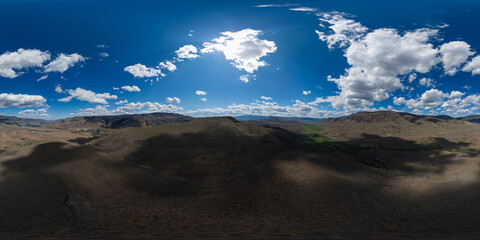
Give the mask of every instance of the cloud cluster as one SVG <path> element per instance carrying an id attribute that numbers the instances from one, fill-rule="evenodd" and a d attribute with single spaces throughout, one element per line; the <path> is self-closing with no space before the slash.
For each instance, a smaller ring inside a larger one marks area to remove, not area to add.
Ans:
<path id="1" fill-rule="evenodd" d="M 46 100 L 43 96 L 37 95 L 19 94 L 5 93 L 1 93 L 0 96 L 0 108 L 16 107 L 20 108 L 31 107 L 37 107 L 44 106 L 46 101 Z"/>
<path id="2" fill-rule="evenodd" d="M 157 102 L 131 102 L 133 103 L 128 103 L 113 109 L 109 109 L 110 105 L 96 105 L 95 108 L 91 108 L 81 109 L 73 115 L 91 116 L 98 115 L 114 115 L 127 114 L 140 113 L 163 112 L 179 112 L 183 110 L 183 108 L 170 104 L 161 104 Z"/>
<path id="3" fill-rule="evenodd" d="M 359 110 L 372 106 L 375 101 L 380 102 L 390 98 L 393 92 L 406 89 L 413 90 L 404 86 L 403 81 L 406 77 L 409 82 L 413 82 L 419 74 L 429 73 L 437 64 L 441 63 L 446 74 L 453 75 L 460 69 L 464 71 L 470 71 L 474 74 L 480 73 L 480 58 L 475 57 L 467 63 L 468 58 L 474 54 L 470 49 L 470 45 L 462 41 L 452 41 L 435 47 L 434 42 L 441 41 L 438 29 L 430 28 L 423 28 L 400 32 L 396 29 L 390 28 L 375 29 L 370 31 L 360 23 L 348 18 L 347 14 L 336 12 L 316 13 L 321 23 L 320 25 L 329 31 L 316 31 L 321 41 L 325 41 L 330 49 L 338 47 L 343 49 L 349 67 L 345 69 L 345 73 L 338 77 L 329 76 L 327 80 L 336 83 L 340 91 L 339 95 L 318 98 L 310 104 L 315 105 L 322 103 L 329 103 L 336 109 Z M 435 87 L 435 82 L 430 78 L 424 77 L 419 80 L 419 84 L 426 87 Z"/>
<path id="4" fill-rule="evenodd" d="M 261 96 L 261 99 L 266 101 L 270 101 L 273 99 L 271 97 Z"/>
<path id="5" fill-rule="evenodd" d="M 167 97 L 165 101 L 169 103 L 179 104 L 181 101 L 179 98 L 175 97 Z"/>
<path id="6" fill-rule="evenodd" d="M 474 54 L 474 52 L 470 51 L 470 45 L 465 42 L 461 41 L 451 41 L 453 42 L 446 43 L 440 46 L 439 50 L 441 54 L 441 59 L 445 73 L 453 76 L 458 70 L 459 66 L 467 61 L 468 57 Z"/>
<path id="7" fill-rule="evenodd" d="M 50 53 L 47 51 L 42 51 L 35 49 L 23 49 L 21 48 L 14 52 L 6 52 L 0 55 L 0 76 L 7 78 L 13 78 L 17 77 L 23 73 L 18 71 L 32 67 L 39 67 L 43 66 L 44 62 L 50 60 Z"/>
<path id="8" fill-rule="evenodd" d="M 198 89 L 195 93 L 197 94 L 195 95 L 207 95 L 207 92 L 199 90 Z"/>
<path id="9" fill-rule="evenodd" d="M 179 60 L 186 59 L 193 59 L 199 57 L 199 55 L 195 53 L 199 52 L 198 51 L 196 47 L 192 45 L 184 45 L 186 46 L 181 47 L 177 50 L 174 52 L 176 53 Z"/>
<path id="10" fill-rule="evenodd" d="M 47 108 L 41 108 L 43 109 L 33 110 L 35 109 L 30 109 L 18 112 L 18 114 L 16 114 L 20 117 L 27 118 L 46 118 L 50 116 L 47 113 Z"/>
<path id="11" fill-rule="evenodd" d="M 226 31 L 228 32 L 222 32 L 220 37 L 213 39 L 212 42 L 206 42 L 203 44 L 204 48 L 200 50 L 203 53 L 211 53 L 217 51 L 222 52 L 227 60 L 231 61 L 234 66 L 240 70 L 244 70 L 249 73 L 252 73 L 260 67 L 267 66 L 266 62 L 259 59 L 271 53 L 274 53 L 277 49 L 275 42 L 258 38 L 262 33 L 262 31 L 248 28 L 235 32 Z"/>
<path id="12" fill-rule="evenodd" d="M 58 101 L 63 102 L 68 102 L 75 98 L 76 99 L 82 101 L 86 101 L 90 103 L 99 104 L 108 104 L 107 100 L 110 99 L 115 99 L 119 98 L 115 95 L 110 95 L 110 93 L 101 93 L 103 94 L 96 93 L 90 90 L 82 89 L 84 88 L 77 87 L 76 89 L 72 90 L 71 88 L 61 92 L 65 92 L 71 95 L 69 96 L 64 98 L 58 99 Z"/>
<path id="13" fill-rule="evenodd" d="M 233 104 L 223 108 L 221 107 L 209 108 L 193 110 L 183 111 L 182 114 L 201 117 L 216 116 L 229 116 L 252 115 L 272 116 L 287 117 L 312 117 L 316 118 L 333 117 L 344 115 L 347 113 L 340 111 L 329 111 L 321 110 L 296 99 L 294 104 L 290 106 L 281 106 L 274 102 L 257 101 L 250 104 Z"/>
<path id="14" fill-rule="evenodd" d="M 77 53 L 70 54 L 68 55 L 61 53 L 56 59 L 52 61 L 46 66 L 45 67 L 45 72 L 58 72 L 63 73 L 71 67 L 75 65 L 75 64 L 79 62 L 83 62 L 87 59 Z"/>
<path id="15" fill-rule="evenodd" d="M 129 92 L 139 92 L 141 91 L 139 87 L 137 86 L 122 86 L 121 89 L 122 89 Z"/>
<path id="16" fill-rule="evenodd" d="M 138 63 L 137 64 L 125 67 L 124 70 L 124 71 L 128 72 L 133 75 L 133 76 L 138 78 L 153 77 L 162 76 L 162 73 L 160 69 L 153 68 L 147 67 L 145 65 Z"/>

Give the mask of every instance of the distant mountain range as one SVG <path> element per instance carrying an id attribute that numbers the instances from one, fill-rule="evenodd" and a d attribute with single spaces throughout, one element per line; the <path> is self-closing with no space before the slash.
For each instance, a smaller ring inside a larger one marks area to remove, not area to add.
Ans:
<path id="1" fill-rule="evenodd" d="M 241 116 L 235 116 L 234 118 L 240 121 L 257 120 L 271 119 L 290 120 L 294 120 L 303 122 L 304 121 L 317 121 L 323 119 L 321 118 L 316 118 L 298 117 L 285 117 L 271 116 L 267 116 L 249 115 L 243 115 Z"/>
<path id="2" fill-rule="evenodd" d="M 76 131 L 88 130 L 101 128 L 104 129 L 118 129 L 128 127 L 152 127 L 174 122 L 184 122 L 194 119 L 194 117 L 179 114 L 169 113 L 149 113 L 147 114 L 135 114 L 119 115 L 97 116 L 86 116 L 76 117 L 53 121 L 5 116 L 0 115 L 0 124 L 9 125 L 13 125 L 21 127 L 30 127 L 43 126 L 51 128 Z M 480 115 L 473 115 L 455 118 L 447 115 L 429 116 L 431 115 L 417 115 L 409 113 L 390 111 L 379 111 L 375 112 L 361 112 L 342 117 L 334 118 L 327 118 L 287 117 L 269 116 L 249 115 L 235 116 L 234 118 L 240 121 L 262 120 L 275 121 L 293 121 L 304 122 L 317 121 L 325 123 L 344 122 L 360 122 L 371 123 L 388 120 L 392 121 L 402 119 L 413 123 L 419 121 L 428 121 L 432 122 L 445 121 L 460 120 L 477 123 L 480 123 Z"/>

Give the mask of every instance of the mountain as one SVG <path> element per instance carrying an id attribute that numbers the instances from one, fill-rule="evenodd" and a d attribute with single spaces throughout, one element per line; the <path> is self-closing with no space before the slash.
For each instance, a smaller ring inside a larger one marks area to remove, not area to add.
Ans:
<path id="1" fill-rule="evenodd" d="M 456 118 L 458 119 L 467 121 L 476 123 L 480 123 L 480 115 L 471 115 L 469 116 Z"/>
<path id="2" fill-rule="evenodd" d="M 4 116 L 0 115 L 0 124 L 8 125 L 12 125 L 20 127 L 26 127 L 24 126 L 30 127 L 34 127 L 42 125 L 47 123 L 49 122 L 45 120 L 33 119 L 25 118 L 21 118 L 10 116 Z"/>
<path id="3" fill-rule="evenodd" d="M 194 118 L 180 114 L 166 113 L 150 113 L 148 114 L 115 115 L 107 116 L 92 116 L 76 117 L 52 122 L 48 124 L 48 127 L 72 131 L 95 131 L 109 129 L 117 129 L 129 127 L 153 127 L 175 122 L 186 122 Z"/>
<path id="4" fill-rule="evenodd" d="M 314 123 L 325 125 L 325 129 L 322 133 L 328 136 L 340 139 L 350 139 L 357 138 L 364 134 L 373 134 L 383 136 L 396 136 L 409 139 L 420 139 L 426 137 L 442 137 L 447 136 L 454 137 L 459 140 L 464 135 L 471 136 L 470 132 L 476 132 L 480 130 L 480 125 L 459 119 L 447 116 L 427 116 L 391 111 L 378 111 L 376 112 L 361 112 L 338 118 L 327 118 Z"/>
<path id="5" fill-rule="evenodd" d="M 268 116 L 249 115 L 244 115 L 240 116 L 235 116 L 234 118 L 240 121 L 257 120 L 273 119 L 286 120 L 291 120 L 303 122 L 306 121 L 317 121 L 322 119 L 320 118 L 316 118 L 298 117 L 286 117 Z"/>

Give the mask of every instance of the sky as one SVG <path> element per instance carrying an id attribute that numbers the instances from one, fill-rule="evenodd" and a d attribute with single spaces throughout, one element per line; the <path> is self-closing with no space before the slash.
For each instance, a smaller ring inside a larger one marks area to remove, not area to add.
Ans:
<path id="1" fill-rule="evenodd" d="M 480 2 L 471 0 L 443 1 L 318 0 L 314 1 L 209 1 L 86 0 L 80 1 L 40 0 L 2 0 L 0 4 L 0 82 L 0 115 L 54 120 L 76 116 L 107 115 L 159 112 L 178 113 L 198 117 L 252 115 L 323 118 L 340 116 L 361 111 L 393 110 L 418 114 L 462 116 L 480 113 L 480 33 L 476 27 L 480 22 Z"/>

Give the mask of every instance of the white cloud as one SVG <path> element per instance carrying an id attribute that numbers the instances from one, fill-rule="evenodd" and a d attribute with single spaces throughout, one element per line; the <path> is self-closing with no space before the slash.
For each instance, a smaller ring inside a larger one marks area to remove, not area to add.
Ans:
<path id="1" fill-rule="evenodd" d="M 480 74 L 480 56 L 475 56 L 471 61 L 466 64 L 462 70 L 463 71 L 468 72 L 472 72 L 472 75 L 475 75 Z"/>
<path id="2" fill-rule="evenodd" d="M 43 109 L 33 110 L 35 109 L 30 109 L 18 112 L 18 116 L 20 117 L 27 118 L 46 118 L 50 115 L 47 114 L 47 108 L 41 108 Z"/>
<path id="3" fill-rule="evenodd" d="M 41 76 L 41 77 L 37 79 L 37 82 L 44 80 L 48 78 L 48 75 L 45 75 Z"/>
<path id="4" fill-rule="evenodd" d="M 320 26 L 325 27 L 323 24 L 324 23 L 329 25 L 330 33 L 326 33 L 318 30 L 316 30 L 320 40 L 327 42 L 328 48 L 332 49 L 336 46 L 345 47 L 351 43 L 351 42 L 361 38 L 368 29 L 361 24 L 353 20 L 345 18 L 345 14 L 337 12 L 332 12 L 330 13 L 321 13 L 317 14 L 317 15 L 322 23 Z"/>
<path id="5" fill-rule="evenodd" d="M 139 87 L 137 86 L 122 86 L 121 89 L 122 89 L 129 92 L 139 92 L 141 91 Z"/>
<path id="6" fill-rule="evenodd" d="M 126 100 L 122 100 L 114 103 L 117 105 L 121 105 L 129 102 L 127 101 L 129 100 L 124 99 Z"/>
<path id="7" fill-rule="evenodd" d="M 202 98 L 199 100 L 203 101 L 207 101 L 207 99 L 206 98 Z"/>
<path id="8" fill-rule="evenodd" d="M 178 98 L 176 97 L 167 97 L 165 101 L 169 103 L 173 103 L 178 104 L 182 101 Z"/>
<path id="9" fill-rule="evenodd" d="M 203 44 L 204 48 L 200 50 L 203 53 L 210 53 L 216 51 L 222 52 L 227 60 L 233 61 L 233 65 L 240 70 L 244 70 L 249 73 L 252 73 L 260 67 L 267 66 L 266 62 L 259 59 L 271 53 L 274 53 L 277 49 L 275 42 L 266 40 L 259 39 L 258 36 L 262 34 L 262 31 L 252 29 L 248 28 L 237 32 L 231 32 L 229 31 L 221 33 L 220 37 L 213 39 L 212 43 L 208 41 Z"/>
<path id="10" fill-rule="evenodd" d="M 303 95 L 307 95 L 311 94 L 311 91 L 309 91 L 303 90 L 302 94 L 303 92 Z"/>
<path id="11" fill-rule="evenodd" d="M 245 83 L 248 83 L 249 82 L 249 78 L 248 77 L 250 76 L 246 75 L 243 75 L 238 78 Z"/>
<path id="12" fill-rule="evenodd" d="M 252 7 L 262 8 L 266 8 L 281 7 L 285 7 L 298 6 L 298 4 L 266 4 L 262 5 L 256 5 Z"/>
<path id="13" fill-rule="evenodd" d="M 55 91 L 55 92 L 60 93 L 64 92 L 63 91 L 63 90 L 60 84 L 58 84 L 57 86 L 56 84 Z"/>
<path id="14" fill-rule="evenodd" d="M 450 94 L 449 98 L 454 99 L 461 98 L 465 93 L 458 91 L 452 91 Z"/>
<path id="15" fill-rule="evenodd" d="M 160 69 L 151 68 L 139 63 L 137 63 L 137 64 L 125 67 L 124 70 L 124 71 L 128 72 L 134 76 L 135 77 L 141 78 L 150 77 L 156 77 L 160 75 L 162 75 L 162 73 Z"/>
<path id="16" fill-rule="evenodd" d="M 347 114 L 345 112 L 337 111 L 327 111 L 321 110 L 296 99 L 294 104 L 290 106 L 281 106 L 274 102 L 257 101 L 257 102 L 249 104 L 233 104 L 223 108 L 218 107 L 185 111 L 181 113 L 189 115 L 202 117 L 213 116 L 229 116 L 252 115 L 274 116 L 287 117 L 314 117 L 318 118 L 339 116 Z"/>
<path id="17" fill-rule="evenodd" d="M 170 104 L 161 104 L 157 102 L 131 102 L 133 103 L 128 103 L 122 106 L 118 106 L 117 108 L 111 110 L 107 109 L 111 106 L 107 105 L 98 105 L 94 108 L 81 109 L 76 113 L 74 115 L 92 116 L 97 115 L 114 115 L 127 114 L 140 113 L 163 112 L 178 112 L 183 110 L 183 108 Z"/>
<path id="18" fill-rule="evenodd" d="M 319 10 L 315 8 L 305 7 L 297 7 L 295 8 L 291 8 L 289 9 L 293 11 L 308 12 L 315 12 Z"/>
<path id="19" fill-rule="evenodd" d="M 113 90 L 119 90 L 121 89 L 117 87 L 113 87 Z"/>
<path id="20" fill-rule="evenodd" d="M 470 51 L 470 45 L 465 42 L 461 41 L 451 41 L 453 42 L 446 43 L 440 46 L 441 60 L 442 61 L 445 73 L 452 76 L 458 71 L 458 67 L 466 61 L 468 57 L 474 54 L 474 52 Z"/>
<path id="21" fill-rule="evenodd" d="M 50 59 L 50 53 L 47 51 L 44 52 L 36 49 L 23 49 L 21 48 L 14 52 L 6 52 L 0 55 L 0 76 L 7 78 L 13 78 L 17 77 L 23 73 L 18 71 L 26 68 L 35 67 L 40 67 L 44 65 L 42 64 Z"/>
<path id="22" fill-rule="evenodd" d="M 429 78 L 423 78 L 419 80 L 419 84 L 426 87 L 435 87 L 435 81 L 433 79 Z"/>
<path id="23" fill-rule="evenodd" d="M 269 101 L 273 99 L 271 97 L 261 96 L 261 99 L 267 101 Z"/>
<path id="24" fill-rule="evenodd" d="M 71 54 L 67 55 L 61 53 L 56 59 L 52 61 L 47 65 L 45 67 L 45 72 L 58 72 L 62 73 L 69 69 L 71 67 L 75 65 L 76 63 L 85 61 L 87 59 L 82 56 L 76 53 Z"/>
<path id="25" fill-rule="evenodd" d="M 109 57 L 109 54 L 105 52 L 101 52 L 100 54 L 99 52 L 99 56 L 104 58 Z"/>
<path id="26" fill-rule="evenodd" d="M 199 52 L 198 51 L 196 47 L 192 45 L 186 45 L 182 47 L 181 47 L 177 50 L 175 52 L 180 60 L 183 59 L 193 59 L 199 57 L 199 55 L 195 53 Z"/>
<path id="27" fill-rule="evenodd" d="M 195 95 L 207 95 L 207 92 L 199 90 L 198 89 L 195 93 L 197 94 Z"/>
<path id="28" fill-rule="evenodd" d="M 105 93 L 99 94 L 92 91 L 78 87 L 74 90 L 70 89 L 68 89 L 64 91 L 71 95 L 69 96 L 64 98 L 58 99 L 58 101 L 63 102 L 68 102 L 75 98 L 81 101 L 86 101 L 90 103 L 99 104 L 107 104 L 107 99 L 115 99 L 119 98 L 115 95 L 110 95 L 110 93 Z"/>
<path id="29" fill-rule="evenodd" d="M 44 106 L 46 101 L 46 100 L 43 96 L 37 95 L 17 94 L 5 93 L 1 93 L 0 96 L 0 108 L 16 107 L 20 108 L 31 107 L 37 107 Z"/>
<path id="30" fill-rule="evenodd" d="M 440 61 L 437 56 L 439 51 L 429 41 L 438 35 L 438 30 L 424 28 L 411 31 L 407 31 L 402 34 L 395 29 L 385 28 L 379 29 L 366 33 L 368 29 L 362 26 L 361 24 L 345 18 L 345 14 L 337 13 L 323 13 L 319 15 L 321 21 L 331 24 L 332 33 L 324 35 L 323 40 L 331 47 L 337 46 L 346 47 L 345 56 L 350 67 L 346 69 L 345 74 L 337 78 L 329 76 L 328 80 L 336 83 L 341 91 L 339 95 L 318 99 L 310 104 L 329 102 L 333 107 L 353 110 L 357 110 L 374 105 L 372 101 L 382 101 L 390 97 L 391 93 L 404 87 L 399 76 L 409 75 L 409 80 L 416 78 L 415 72 L 422 73 L 427 73 Z"/>
<path id="31" fill-rule="evenodd" d="M 109 46 L 108 45 L 100 44 L 95 46 L 98 48 L 109 48 Z"/>
<path id="32" fill-rule="evenodd" d="M 164 69 L 166 69 L 171 72 L 176 70 L 178 68 L 170 61 L 166 60 L 166 61 L 160 63 L 159 66 Z"/>

